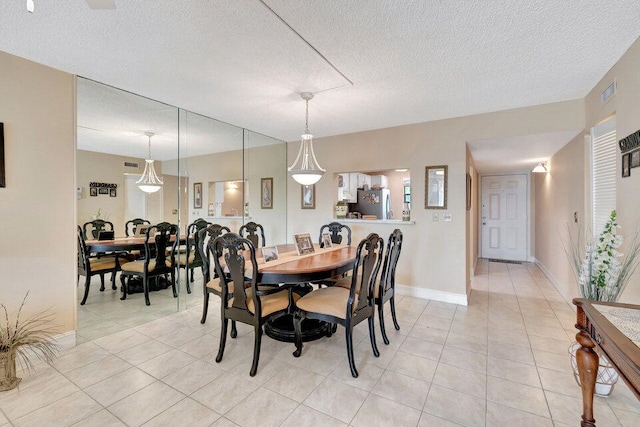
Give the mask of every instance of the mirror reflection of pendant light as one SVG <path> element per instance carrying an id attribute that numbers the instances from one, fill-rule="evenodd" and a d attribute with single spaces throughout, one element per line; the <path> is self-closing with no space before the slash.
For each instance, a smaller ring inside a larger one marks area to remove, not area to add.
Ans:
<path id="1" fill-rule="evenodd" d="M 148 136 L 148 148 L 149 152 L 148 159 L 145 160 L 145 168 L 142 176 L 136 183 L 141 190 L 147 193 L 152 193 L 156 192 L 162 188 L 163 182 L 156 173 L 154 166 L 154 161 L 151 157 L 151 138 L 155 134 L 151 132 L 145 132 L 145 135 Z"/>
<path id="2" fill-rule="evenodd" d="M 313 135 L 309 134 L 308 123 L 308 101 L 313 98 L 313 94 L 309 92 L 303 92 L 299 95 L 306 101 L 306 117 L 305 132 L 302 136 L 301 146 L 298 154 L 293 164 L 288 169 L 293 179 L 302 185 L 310 185 L 314 184 L 320 180 L 325 171 L 319 164 L 315 156 L 313 148 Z"/>
<path id="3" fill-rule="evenodd" d="M 534 173 L 544 173 L 548 172 L 548 164 L 545 160 L 545 162 L 539 162 L 536 167 L 531 171 Z"/>

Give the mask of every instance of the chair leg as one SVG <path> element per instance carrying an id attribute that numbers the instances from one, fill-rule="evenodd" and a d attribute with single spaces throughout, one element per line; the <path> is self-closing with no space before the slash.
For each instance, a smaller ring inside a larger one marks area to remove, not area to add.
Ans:
<path id="1" fill-rule="evenodd" d="M 294 313 L 293 321 L 295 333 L 295 343 L 296 349 L 293 353 L 293 357 L 298 357 L 301 355 L 303 346 L 302 339 L 301 325 L 302 319 L 299 313 Z"/>
<path id="2" fill-rule="evenodd" d="M 387 336 L 386 333 L 384 322 L 384 317 L 383 302 L 381 301 L 376 303 L 379 320 L 380 325 L 381 333 L 383 340 L 386 345 L 389 345 L 389 341 Z"/>
<path id="3" fill-rule="evenodd" d="M 352 329 L 350 324 L 346 328 L 346 342 L 348 359 L 351 373 L 354 378 L 358 378 L 358 372 L 356 368 L 354 358 L 353 348 Z"/>
<path id="4" fill-rule="evenodd" d="M 192 269 L 185 267 L 185 277 L 186 289 L 188 294 L 191 294 L 191 290 L 190 283 L 194 281 L 193 276 L 194 273 Z"/>
<path id="5" fill-rule="evenodd" d="M 369 318 L 368 317 L 369 331 L 370 339 L 374 356 L 379 358 L 379 351 L 377 347 L 375 335 L 374 324 L 374 314 L 373 312 Z"/>
<path id="6" fill-rule="evenodd" d="M 261 342 L 262 332 L 262 328 L 259 324 L 254 329 L 255 336 L 254 345 L 253 363 L 250 372 L 250 376 L 252 377 L 256 375 L 259 361 Z"/>
<path id="7" fill-rule="evenodd" d="M 228 319 L 223 316 L 220 336 L 220 341 L 218 353 L 215 360 L 218 363 L 222 360 L 226 341 L 227 330 L 228 324 Z"/>
<path id="8" fill-rule="evenodd" d="M 207 315 L 208 311 L 209 299 L 209 293 L 205 290 L 204 294 L 203 305 L 203 310 L 202 317 L 200 323 L 203 324 L 206 322 Z"/>
<path id="9" fill-rule="evenodd" d="M 145 303 L 148 307 L 150 305 L 149 294 L 148 278 L 147 278 L 145 274 L 143 277 L 143 287 L 145 299 Z M 155 276 L 156 283 L 157 285 L 158 276 Z"/>
<path id="10" fill-rule="evenodd" d="M 104 273 L 100 273 L 100 277 L 101 283 L 100 292 L 103 292 L 105 289 L 104 277 Z"/>
<path id="11" fill-rule="evenodd" d="M 235 339 L 237 336 L 236 322 L 237 321 L 233 320 L 231 322 L 231 329 L 230 336 Z"/>
<path id="12" fill-rule="evenodd" d="M 115 280 L 116 272 L 115 269 L 112 273 L 111 280 L 112 290 L 117 290 L 117 285 L 116 287 Z"/>
<path id="13" fill-rule="evenodd" d="M 390 307 L 393 321 L 395 329 L 400 331 L 400 327 L 397 321 L 395 307 L 395 295 L 390 298 Z"/>
<path id="14" fill-rule="evenodd" d="M 190 271 L 191 272 L 190 277 L 190 282 L 193 283 L 194 281 L 194 268 L 191 268 Z"/>
<path id="15" fill-rule="evenodd" d="M 178 298 L 177 297 L 176 283 L 174 270 L 172 268 L 171 273 L 171 280 L 173 295 L 174 298 Z M 167 280 L 167 276 L 165 272 L 165 280 Z"/>
<path id="16" fill-rule="evenodd" d="M 126 282 L 126 277 L 125 275 L 121 273 L 120 277 L 121 283 L 122 296 L 121 296 L 120 300 L 125 300 L 127 296 L 127 292 L 128 290 Z"/>
<path id="17" fill-rule="evenodd" d="M 91 276 L 89 275 L 86 276 L 85 285 L 85 290 L 83 300 L 81 301 L 81 305 L 83 305 L 87 302 L 86 301 L 89 293 Z"/>

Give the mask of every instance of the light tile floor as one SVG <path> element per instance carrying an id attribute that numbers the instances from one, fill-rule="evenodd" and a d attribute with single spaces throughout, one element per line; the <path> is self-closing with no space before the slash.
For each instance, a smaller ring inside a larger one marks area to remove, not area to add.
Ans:
<path id="1" fill-rule="evenodd" d="M 574 338 L 575 313 L 533 264 L 516 265 L 481 261 L 473 286 L 469 307 L 399 296 L 396 308 L 402 329 L 396 332 L 388 318 L 391 344 L 385 347 L 378 333 L 379 359 L 372 355 L 365 322 L 356 329 L 355 353 L 360 378 L 351 378 L 345 353 L 344 334 L 341 330 L 331 338 L 306 344 L 301 358 L 292 357 L 293 345 L 264 338 L 258 374 L 253 378 L 248 375 L 253 347 L 253 330 L 240 324 L 238 339 L 228 339 L 223 362 L 214 362 L 219 338 L 219 299 L 213 295 L 206 325 L 199 324 L 201 309 L 201 283 L 195 283 L 194 293 L 180 300 L 186 309 L 176 313 L 176 301 L 168 290 L 151 294 L 152 307 L 145 307 L 140 293 L 120 302 L 116 291 L 98 292 L 95 283 L 87 305 L 80 308 L 79 346 L 63 352 L 53 366 L 38 363 L 34 374 L 24 374 L 20 388 L 0 394 L 0 426 L 178 426 L 371 426 L 576 426 L 581 416 L 580 391 L 573 379 L 566 349 Z M 640 404 L 621 381 L 610 398 L 596 398 L 596 417 L 599 426 L 640 426 Z"/>

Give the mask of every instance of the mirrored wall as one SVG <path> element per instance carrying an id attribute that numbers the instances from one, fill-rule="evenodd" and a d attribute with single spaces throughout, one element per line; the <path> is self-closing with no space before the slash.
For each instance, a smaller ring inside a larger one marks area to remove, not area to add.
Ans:
<path id="1" fill-rule="evenodd" d="M 189 225 L 198 219 L 227 226 L 235 233 L 246 222 L 253 221 L 263 225 L 268 245 L 286 243 L 286 142 L 86 79 L 77 78 L 77 222 L 80 226 L 94 219 L 101 219 L 113 223 L 116 238 L 125 236 L 125 224 L 133 218 L 143 218 L 153 224 L 165 221 L 177 225 L 183 235 Z M 89 340 L 113 332 L 110 328 L 140 324 L 183 309 L 197 310 L 202 305 L 203 285 L 201 268 L 196 268 L 187 293 L 184 268 L 176 279 L 178 298 L 174 298 L 170 289 L 150 293 L 151 306 L 145 306 L 142 295 L 134 294 L 121 301 L 119 290 L 99 291 L 99 277 L 94 277 L 89 298 L 79 310 L 79 336 Z M 153 159 L 156 171 L 163 181 L 162 189 L 152 194 L 141 191 L 136 184 L 149 157 Z M 105 194 L 94 191 L 95 184 L 112 184 L 115 191 Z M 93 324 L 102 324 L 102 332 L 90 330 Z M 82 295 L 82 280 L 78 288 Z"/>

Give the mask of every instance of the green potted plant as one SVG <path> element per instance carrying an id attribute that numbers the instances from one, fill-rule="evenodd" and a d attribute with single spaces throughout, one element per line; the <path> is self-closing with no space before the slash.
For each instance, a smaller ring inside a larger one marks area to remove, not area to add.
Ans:
<path id="1" fill-rule="evenodd" d="M 344 201 L 338 201 L 336 204 L 334 209 L 335 213 L 337 219 L 345 219 L 348 212 L 348 206 L 346 202 Z"/>
<path id="2" fill-rule="evenodd" d="M 625 248 L 626 254 L 619 252 L 624 240 L 622 235 L 617 234 L 617 212 L 613 209 L 600 235 L 590 237 L 584 242 L 580 235 L 575 239 L 570 238 L 569 248 L 564 249 L 570 259 L 582 298 L 599 301 L 612 302 L 617 302 L 640 261 L 640 243 L 637 232 Z M 599 353 L 600 366 L 598 370 L 595 393 L 602 396 L 609 396 L 618 379 L 618 375 L 605 356 L 596 348 Z M 580 384 L 575 355 L 580 345 L 576 342 L 569 347 L 569 351 L 576 381 Z"/>
<path id="3" fill-rule="evenodd" d="M 28 296 L 28 291 L 18 310 L 14 320 L 10 320 L 7 308 L 4 304 L 0 304 L 4 312 L 4 321 L 0 321 L 0 392 L 15 388 L 22 379 L 17 377 L 16 366 L 16 358 L 24 369 L 30 370 L 34 367 L 28 356 L 35 356 L 47 362 L 52 362 L 58 354 L 58 346 L 52 339 L 55 329 L 51 322 L 52 314 L 46 310 L 36 314 L 25 320 L 21 320 L 20 317 Z"/>

